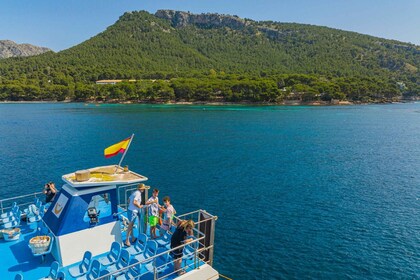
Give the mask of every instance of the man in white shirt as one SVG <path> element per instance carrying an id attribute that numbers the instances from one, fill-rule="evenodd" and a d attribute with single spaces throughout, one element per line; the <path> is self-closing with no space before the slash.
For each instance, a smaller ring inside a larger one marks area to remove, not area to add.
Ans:
<path id="1" fill-rule="evenodd" d="M 128 200 L 128 207 L 127 214 L 129 221 L 128 229 L 127 230 L 125 244 L 127 247 L 131 246 L 130 240 L 130 236 L 134 235 L 133 234 L 133 226 L 136 219 L 141 216 L 140 213 L 142 211 L 143 205 L 141 204 L 142 200 L 142 192 L 146 189 L 145 185 L 141 183 L 141 184 L 138 185 L 137 190 L 133 192 L 130 196 Z M 131 242 L 135 242 L 138 238 L 134 238 Z"/>

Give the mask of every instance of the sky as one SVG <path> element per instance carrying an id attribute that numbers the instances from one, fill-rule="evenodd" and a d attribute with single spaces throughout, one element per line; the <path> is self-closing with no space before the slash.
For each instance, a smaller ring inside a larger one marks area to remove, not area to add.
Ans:
<path id="1" fill-rule="evenodd" d="M 255 20 L 271 20 L 279 22 L 293 22 L 324 26 L 361 33 L 383 38 L 396 40 L 420 45 L 420 0 L 223 0 L 92 0 L 0 0 L 0 40 L 11 40 L 17 43 L 26 43 L 50 48 L 56 51 L 64 50 L 83 42 L 103 31 L 109 26 L 115 23 L 124 12 L 143 10 L 153 13 L 160 9 L 168 9 L 184 11 L 189 11 L 193 13 L 214 13 L 236 15 L 242 18 L 247 18 Z"/>

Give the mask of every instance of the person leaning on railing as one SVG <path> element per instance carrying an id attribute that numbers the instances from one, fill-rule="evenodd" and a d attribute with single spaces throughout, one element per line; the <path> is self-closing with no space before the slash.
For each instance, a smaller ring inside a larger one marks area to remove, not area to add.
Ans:
<path id="1" fill-rule="evenodd" d="M 194 221 L 192 220 L 181 220 L 178 224 L 176 229 L 171 238 L 171 249 L 178 247 L 182 244 L 184 244 L 192 241 L 192 238 L 187 239 L 187 237 L 193 235 Z M 183 247 L 181 247 L 170 252 L 170 253 L 174 260 L 174 272 L 178 272 L 179 275 L 186 273 L 184 270 L 179 270 L 181 269 L 181 265 L 183 253 Z"/>

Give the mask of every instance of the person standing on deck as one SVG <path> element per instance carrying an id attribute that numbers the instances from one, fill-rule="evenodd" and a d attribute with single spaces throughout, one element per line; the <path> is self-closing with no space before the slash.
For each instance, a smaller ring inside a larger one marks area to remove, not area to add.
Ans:
<path id="1" fill-rule="evenodd" d="M 133 234 L 133 228 L 136 218 L 140 217 L 140 223 L 141 221 L 141 217 L 140 212 L 141 214 L 143 206 L 141 203 L 142 197 L 141 193 L 146 189 L 145 185 L 141 183 L 141 184 L 138 185 L 137 190 L 132 193 L 127 201 L 129 206 L 128 207 L 127 214 L 129 221 L 129 223 L 126 235 L 125 245 L 129 247 L 130 245 L 131 247 L 130 238 Z M 137 238 L 133 238 L 132 242 L 135 242 Z"/>
<path id="2" fill-rule="evenodd" d="M 155 188 L 153 192 L 152 198 L 151 196 L 146 203 L 147 206 L 148 204 L 149 210 L 149 217 L 150 231 L 150 235 L 152 239 L 156 239 L 157 238 L 156 233 L 156 227 L 158 223 L 159 219 L 159 200 L 158 198 L 159 190 Z"/>
<path id="3" fill-rule="evenodd" d="M 168 231 L 170 230 L 173 223 L 173 218 L 176 213 L 176 211 L 171 203 L 170 198 L 169 196 L 165 196 L 163 199 L 163 202 L 164 206 L 160 207 L 160 210 L 165 214 L 164 217 L 161 227 L 162 230 Z M 161 234 L 162 236 L 162 232 L 161 230 Z"/>
<path id="4" fill-rule="evenodd" d="M 179 276 L 185 273 L 185 271 L 181 270 L 181 266 L 183 253 L 183 247 L 177 248 L 183 244 L 190 243 L 193 239 L 188 237 L 193 235 L 194 221 L 192 220 L 181 220 L 178 224 L 176 229 L 171 238 L 171 243 L 170 245 L 171 249 L 178 248 L 170 252 L 170 254 L 174 260 L 174 272 L 178 273 Z"/>

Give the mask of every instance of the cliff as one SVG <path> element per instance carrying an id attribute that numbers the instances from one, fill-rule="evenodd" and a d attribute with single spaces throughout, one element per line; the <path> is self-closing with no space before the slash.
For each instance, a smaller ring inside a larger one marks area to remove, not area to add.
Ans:
<path id="1" fill-rule="evenodd" d="M 18 44 L 12 41 L 8 40 L 0 40 L 0 59 L 3 58 L 15 57 L 32 56 L 41 54 L 52 50 L 48 48 L 44 47 L 35 46 L 30 44 Z"/>

